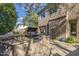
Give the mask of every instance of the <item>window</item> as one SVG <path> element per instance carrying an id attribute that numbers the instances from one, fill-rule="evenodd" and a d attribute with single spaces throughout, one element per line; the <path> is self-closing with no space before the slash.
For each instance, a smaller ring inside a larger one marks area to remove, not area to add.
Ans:
<path id="1" fill-rule="evenodd" d="M 41 13 L 40 15 L 42 18 L 45 17 L 45 12 Z"/>
<path id="2" fill-rule="evenodd" d="M 76 20 L 72 20 L 71 23 L 71 35 L 76 36 L 76 30 L 77 26 L 76 28 L 77 24 L 77 20 L 75 19 Z"/>
<path id="3" fill-rule="evenodd" d="M 57 8 L 52 8 L 50 9 L 49 10 L 49 14 L 51 14 L 55 12 L 57 12 Z"/>

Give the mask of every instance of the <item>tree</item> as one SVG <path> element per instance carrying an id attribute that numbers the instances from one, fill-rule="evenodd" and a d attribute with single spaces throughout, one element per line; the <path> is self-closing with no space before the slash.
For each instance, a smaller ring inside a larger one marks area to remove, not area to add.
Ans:
<path id="1" fill-rule="evenodd" d="M 0 34 L 4 34 L 11 31 L 14 27 L 16 23 L 16 19 L 17 19 L 15 8 L 13 4 L 0 4 Z"/>
<path id="2" fill-rule="evenodd" d="M 23 6 L 26 12 L 27 16 L 25 16 L 23 20 L 23 24 L 28 26 L 31 27 L 37 27 L 38 23 L 38 15 L 34 12 L 38 9 L 39 5 L 39 4 L 34 3 L 31 3 L 27 4 L 21 4 L 22 6 L 22 8 Z"/>
<path id="3" fill-rule="evenodd" d="M 38 15 L 37 14 L 38 10 L 42 8 L 44 4 L 43 3 L 41 7 L 41 4 L 37 3 L 28 3 L 30 4 L 27 3 L 25 4 L 20 4 L 24 9 L 26 11 L 26 15 L 23 20 L 23 24 L 31 27 L 37 27 L 38 25 Z"/>
<path id="4" fill-rule="evenodd" d="M 32 12 L 28 13 L 31 15 L 29 16 L 24 17 L 23 21 L 23 25 L 26 25 L 32 27 L 37 27 L 38 25 L 38 15 L 36 13 Z"/>

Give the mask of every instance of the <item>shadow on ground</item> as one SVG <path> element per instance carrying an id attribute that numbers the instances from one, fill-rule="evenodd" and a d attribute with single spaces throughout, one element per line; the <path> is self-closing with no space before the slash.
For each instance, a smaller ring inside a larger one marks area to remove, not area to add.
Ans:
<path id="1" fill-rule="evenodd" d="M 39 42 L 44 38 L 41 36 L 36 36 L 34 37 L 33 38 L 33 43 L 35 43 Z"/>
<path id="2" fill-rule="evenodd" d="M 79 56 L 79 49 L 78 47 L 75 51 L 71 52 L 67 55 L 65 56 Z"/>

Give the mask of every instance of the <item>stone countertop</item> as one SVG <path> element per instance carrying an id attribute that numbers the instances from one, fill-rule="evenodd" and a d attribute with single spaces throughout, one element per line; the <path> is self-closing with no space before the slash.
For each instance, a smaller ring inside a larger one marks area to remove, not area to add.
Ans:
<path id="1" fill-rule="evenodd" d="M 18 36 L 20 37 L 16 36 L 8 35 L 9 36 L 4 35 L 0 35 L 0 43 L 2 43 L 10 45 L 15 45 L 22 44 L 28 42 L 29 39 L 28 38 L 24 36 L 25 37 L 22 37 Z"/>

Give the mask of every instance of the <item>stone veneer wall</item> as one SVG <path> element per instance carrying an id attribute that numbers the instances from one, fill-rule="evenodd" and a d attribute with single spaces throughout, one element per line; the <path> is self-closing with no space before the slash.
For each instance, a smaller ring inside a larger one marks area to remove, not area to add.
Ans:
<path id="1" fill-rule="evenodd" d="M 51 38 L 55 38 L 61 36 L 65 38 L 66 37 L 61 35 L 66 34 L 66 20 L 64 16 L 64 18 L 62 17 L 57 19 L 56 19 L 49 22 L 49 35 L 53 37 Z M 52 31 L 53 31 L 53 32 L 52 33 Z"/>

